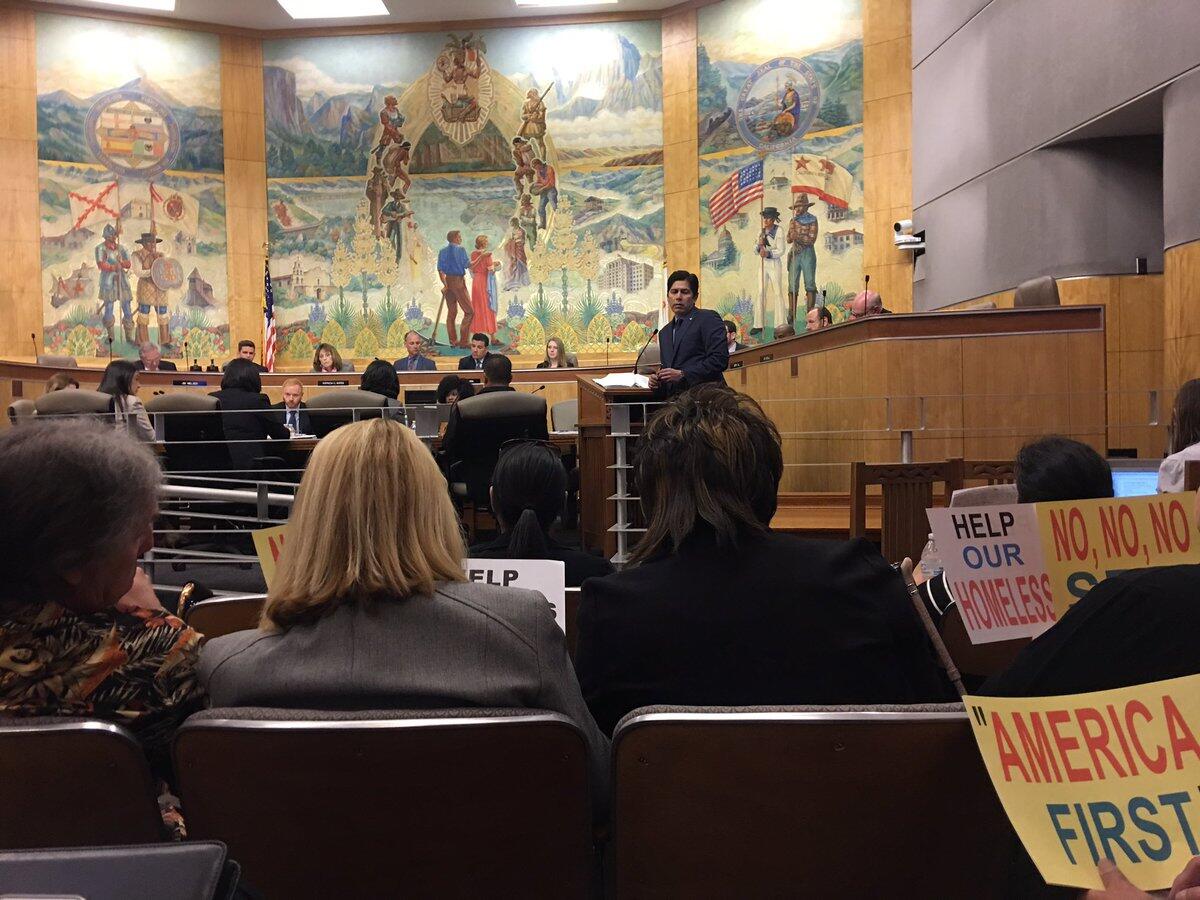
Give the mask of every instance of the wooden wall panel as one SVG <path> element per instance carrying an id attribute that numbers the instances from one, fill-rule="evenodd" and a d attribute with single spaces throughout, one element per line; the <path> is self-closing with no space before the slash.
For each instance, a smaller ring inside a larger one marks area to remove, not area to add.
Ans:
<path id="1" fill-rule="evenodd" d="M 665 265 L 669 271 L 682 268 L 695 272 L 700 270 L 697 101 L 696 84 L 697 14 L 693 7 L 667 14 L 662 21 L 663 61 L 665 240 L 664 251 Z M 700 304 L 705 303 L 701 293 Z"/>
<path id="2" fill-rule="evenodd" d="M 1172 391 L 1190 379 L 1200 377 L 1200 242 L 1192 242 L 1169 248 L 1164 255 L 1165 278 L 1163 323 L 1164 377 L 1165 385 Z"/>
<path id="3" fill-rule="evenodd" d="M 34 13 L 28 10 L 0 7 L 0 211 L 0 317 L 0 354 L 9 357 L 27 357 L 34 353 L 29 334 L 36 334 L 39 347 L 43 325 L 41 292 L 36 117 L 36 70 Z"/>

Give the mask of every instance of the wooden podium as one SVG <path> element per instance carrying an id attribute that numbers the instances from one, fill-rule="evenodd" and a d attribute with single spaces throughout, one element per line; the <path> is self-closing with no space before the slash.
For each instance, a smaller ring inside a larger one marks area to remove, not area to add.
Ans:
<path id="1" fill-rule="evenodd" d="M 632 491 L 632 445 L 646 418 L 647 404 L 655 402 L 652 391 L 636 388 L 603 388 L 589 376 L 577 376 L 578 394 L 578 436 L 580 479 L 580 538 L 584 549 L 600 550 L 617 564 L 623 563 L 644 529 L 641 525 L 639 499 Z"/>

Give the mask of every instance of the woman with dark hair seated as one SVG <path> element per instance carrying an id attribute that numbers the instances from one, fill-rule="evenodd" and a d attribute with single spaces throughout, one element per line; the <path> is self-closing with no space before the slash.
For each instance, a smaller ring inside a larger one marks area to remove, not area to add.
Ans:
<path id="1" fill-rule="evenodd" d="M 437 390 L 437 403 L 442 404 L 448 404 L 452 405 L 463 399 L 474 396 L 474 385 L 470 380 L 464 379 L 456 375 L 447 375 L 440 380 Z"/>
<path id="2" fill-rule="evenodd" d="M 501 534 L 495 540 L 472 546 L 470 556 L 479 558 L 560 560 L 565 562 L 566 587 L 579 587 L 586 578 L 611 574 L 614 570 L 607 559 L 562 544 L 550 537 L 548 531 L 564 508 L 568 479 L 561 457 L 556 450 L 541 443 L 527 442 L 504 448 L 494 469 L 490 490 L 491 507 L 500 522 Z"/>
<path id="3" fill-rule="evenodd" d="M 143 404 L 137 396 L 137 370 L 131 361 L 123 359 L 111 361 L 106 367 L 97 391 L 113 395 L 113 426 L 119 430 L 127 431 L 135 437 L 145 441 L 154 441 L 155 431 Z"/>
<path id="4" fill-rule="evenodd" d="M 399 401 L 400 383 L 393 364 L 379 359 L 374 359 L 365 369 L 360 378 L 360 390 L 373 392 L 387 398 L 388 417 L 395 419 L 403 418 L 404 413 L 403 408 Z"/>
<path id="5" fill-rule="evenodd" d="M 233 470 L 250 471 L 256 469 L 256 461 L 267 452 L 261 442 L 268 438 L 290 440 L 291 433 L 271 408 L 269 398 L 263 393 L 259 368 L 253 361 L 238 357 L 228 363 L 222 376 L 221 389 L 210 395 L 218 399 L 222 415 L 222 424 Z"/>
<path id="6" fill-rule="evenodd" d="M 1192 379 L 1183 384 L 1176 394 L 1168 436 L 1168 455 L 1159 466 L 1158 490 L 1165 493 L 1185 491 L 1184 476 L 1186 462 L 1190 460 L 1200 460 L 1200 379 Z"/>
<path id="7" fill-rule="evenodd" d="M 779 433 L 755 401 L 718 384 L 701 384 L 680 395 L 652 418 L 639 438 L 634 472 L 648 528 L 629 567 L 618 574 L 585 582 L 579 611 L 576 667 L 587 702 L 601 727 L 610 732 L 624 713 L 648 704 L 721 705 L 904 703 L 953 699 L 953 691 L 935 663 L 900 576 L 865 539 L 839 542 L 802 539 L 770 530 L 783 466 Z"/>

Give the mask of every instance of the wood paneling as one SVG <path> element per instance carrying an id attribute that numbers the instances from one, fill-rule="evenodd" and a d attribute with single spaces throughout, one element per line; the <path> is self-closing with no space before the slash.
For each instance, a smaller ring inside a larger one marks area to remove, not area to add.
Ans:
<path id="1" fill-rule="evenodd" d="M 662 33 L 663 48 L 664 166 L 665 263 L 669 269 L 682 268 L 696 272 L 700 269 L 699 223 L 697 95 L 696 90 L 697 16 L 694 7 L 671 12 L 663 18 Z"/>
<path id="2" fill-rule="evenodd" d="M 1164 253 L 1165 285 L 1163 300 L 1163 318 L 1164 380 L 1168 388 L 1173 390 L 1192 378 L 1200 377 L 1200 242 L 1191 242 L 1170 248 Z"/>

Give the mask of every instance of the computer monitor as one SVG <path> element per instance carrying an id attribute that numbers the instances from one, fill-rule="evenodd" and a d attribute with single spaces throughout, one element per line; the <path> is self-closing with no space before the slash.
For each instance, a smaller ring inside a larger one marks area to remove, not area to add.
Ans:
<path id="1" fill-rule="evenodd" d="M 1112 470 L 1114 494 L 1117 497 L 1130 497 L 1154 495 L 1157 491 L 1159 462 L 1154 460 L 1134 459 L 1119 459 L 1108 459 Z"/>
<path id="2" fill-rule="evenodd" d="M 437 390 L 419 389 L 406 389 L 404 393 L 404 405 L 408 406 L 413 405 L 432 405 L 437 403 Z"/>

